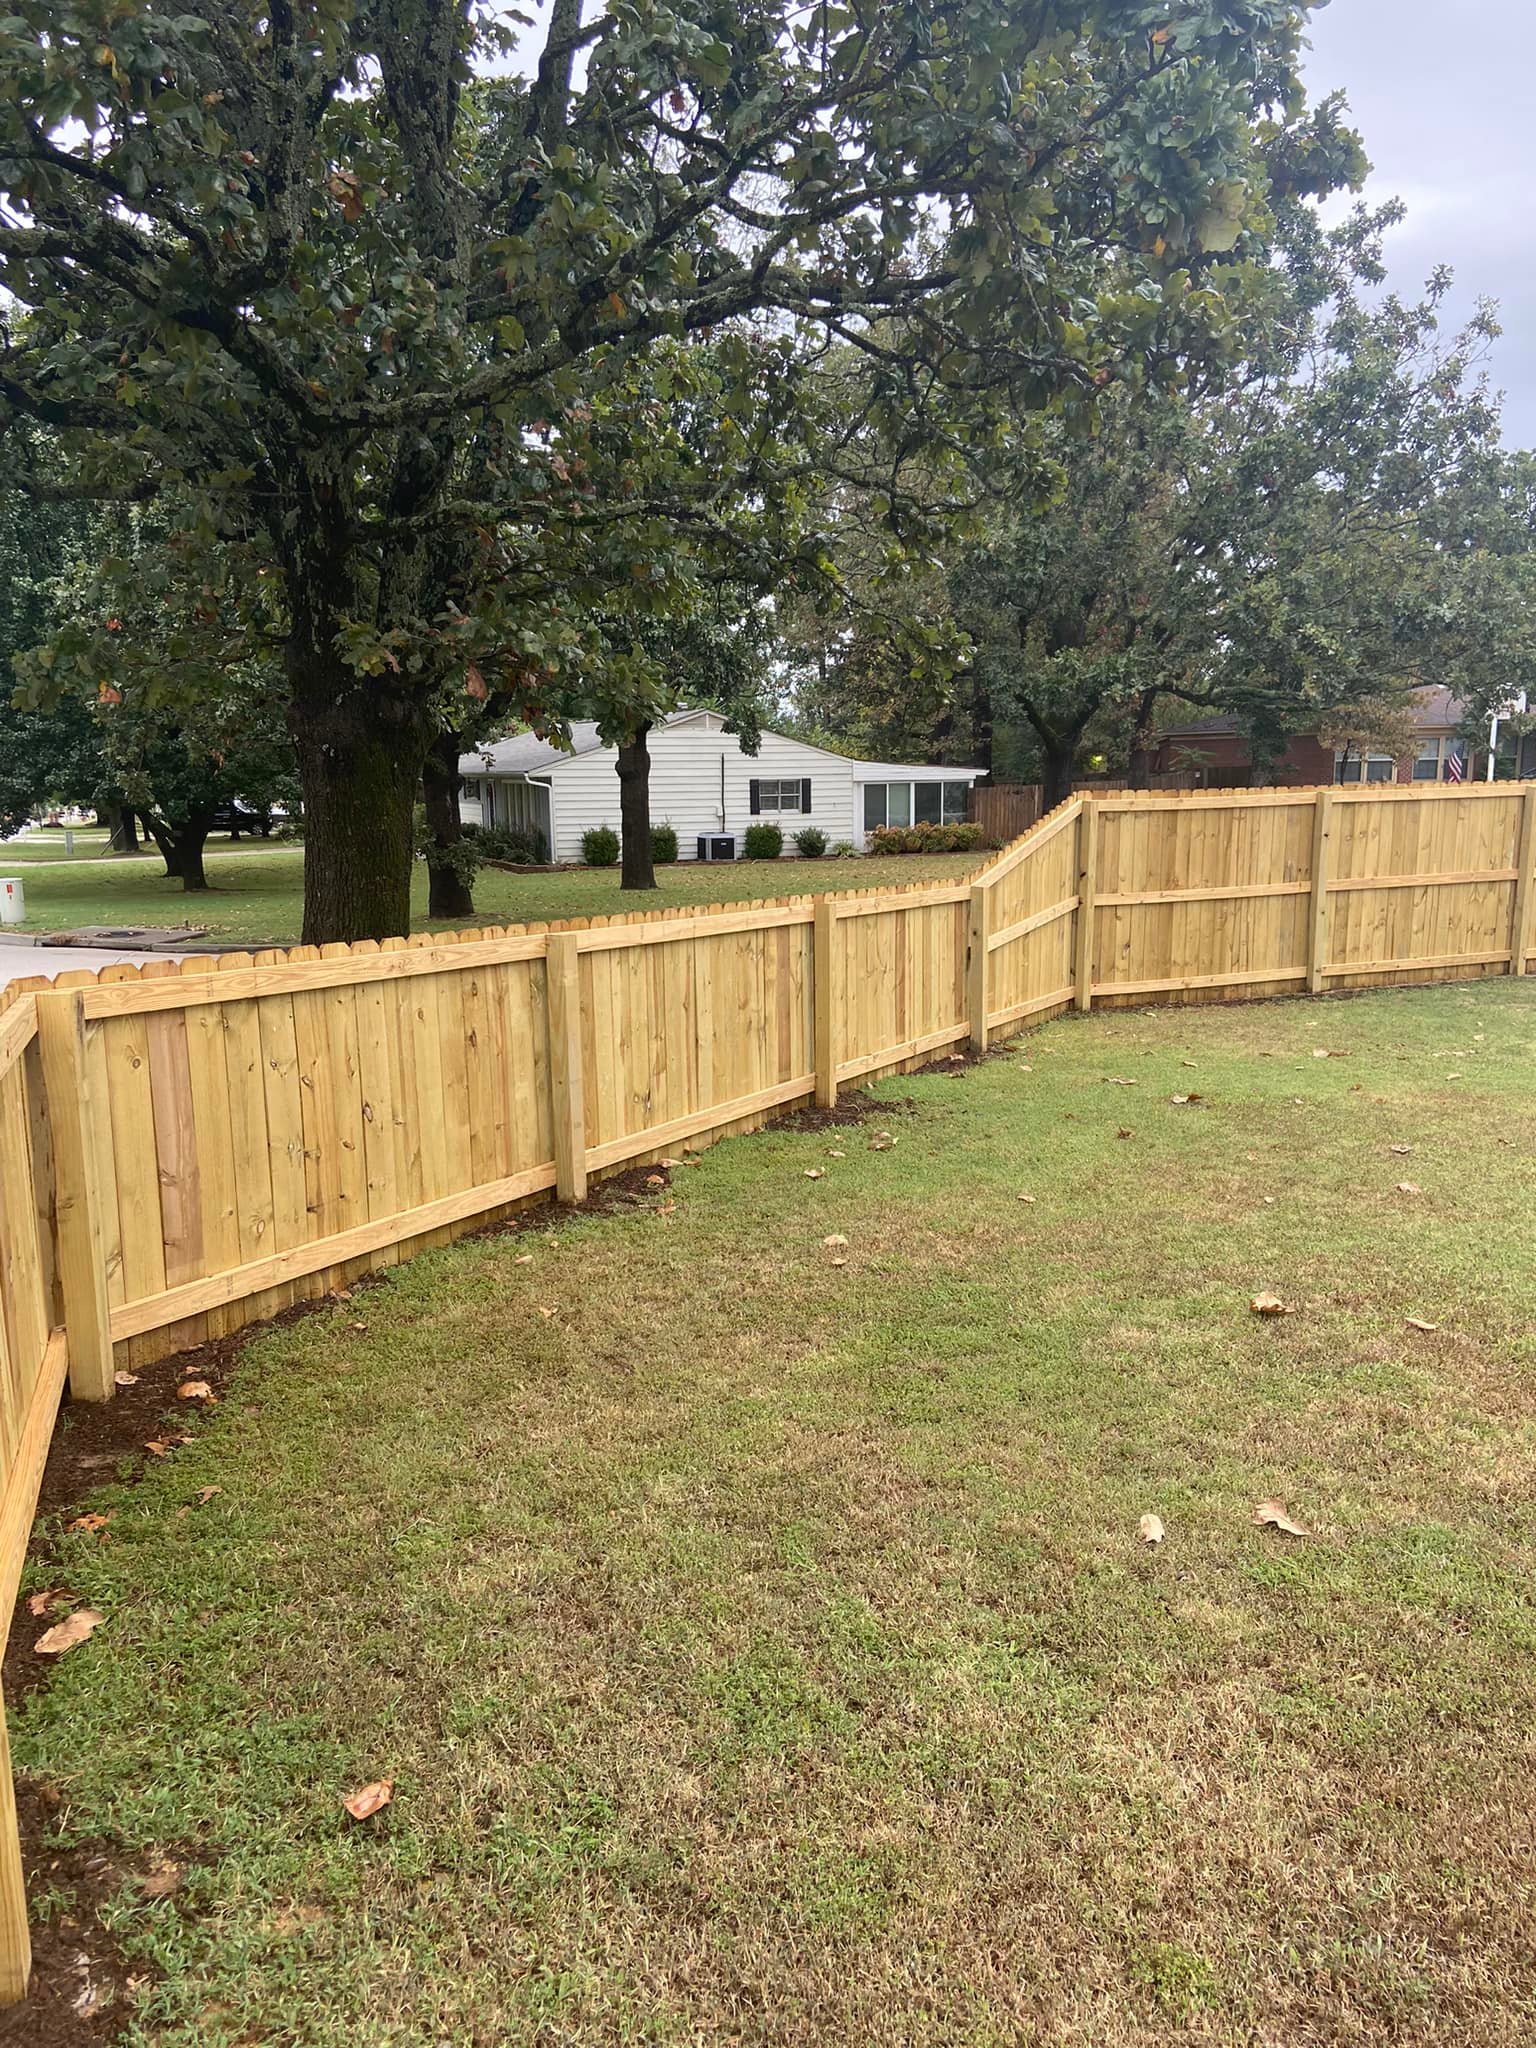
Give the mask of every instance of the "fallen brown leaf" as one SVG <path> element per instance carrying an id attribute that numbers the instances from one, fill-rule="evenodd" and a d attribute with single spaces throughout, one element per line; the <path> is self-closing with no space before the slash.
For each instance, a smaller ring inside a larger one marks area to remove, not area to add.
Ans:
<path id="1" fill-rule="evenodd" d="M 28 1599 L 28 1610 L 31 1615 L 39 1618 L 46 1614 L 55 1603 L 62 1597 L 61 1589 L 52 1588 L 33 1593 Z"/>
<path id="2" fill-rule="evenodd" d="M 1394 1155 L 1401 1156 L 1410 1156 L 1413 1150 L 1413 1146 L 1406 1144 L 1394 1144 L 1389 1147 L 1389 1151 Z"/>
<path id="3" fill-rule="evenodd" d="M 804 1170 L 804 1177 L 815 1180 L 826 1176 L 823 1168 L 809 1168 Z"/>
<path id="4" fill-rule="evenodd" d="M 829 1234 L 823 1238 L 821 1242 L 824 1247 L 835 1249 L 843 1249 L 848 1246 L 849 1240 L 846 1235 L 838 1234 Z"/>
<path id="5" fill-rule="evenodd" d="M 214 1484 L 200 1489 L 196 1497 L 199 1504 L 205 1505 L 213 1498 L 222 1493 L 222 1489 Z"/>
<path id="6" fill-rule="evenodd" d="M 366 1322 L 359 1320 L 352 1320 L 347 1326 L 350 1331 L 357 1333 L 366 1333 L 369 1327 Z"/>
<path id="7" fill-rule="evenodd" d="M 34 1644 L 34 1650 L 38 1655 L 53 1656 L 62 1655 L 84 1642 L 106 1618 L 97 1610 L 85 1608 L 77 1611 L 44 1633 Z"/>
<path id="8" fill-rule="evenodd" d="M 513 1262 L 517 1264 L 533 1263 L 533 1256 L 531 1253 L 524 1253 L 516 1257 Z"/>
<path id="9" fill-rule="evenodd" d="M 1035 1204 L 1037 1199 L 1033 1194 L 1025 1193 L 1021 1193 L 1016 1197 L 1020 1202 L 1031 1205 Z"/>
<path id="10" fill-rule="evenodd" d="M 1163 1523 L 1157 1515 L 1149 1512 L 1142 1515 L 1139 1522 L 1138 1531 L 1141 1540 L 1149 1546 L 1160 1544 L 1164 1540 L 1165 1532 Z"/>
<path id="11" fill-rule="evenodd" d="M 117 1371 L 114 1375 L 114 1384 L 121 1388 L 127 1388 L 138 1384 L 139 1376 L 125 1371 Z"/>
<path id="12" fill-rule="evenodd" d="M 828 1263 L 834 1267 L 845 1267 L 848 1263 L 846 1256 L 834 1256 Z"/>
<path id="13" fill-rule="evenodd" d="M 665 1176 L 659 1173 L 654 1173 L 646 1176 L 646 1186 L 659 1187 L 665 1185 Z"/>
<path id="14" fill-rule="evenodd" d="M 1135 1077 L 1111 1076 L 1100 1077 L 1104 1083 L 1109 1085 L 1130 1086 L 1140 1085 Z"/>
<path id="15" fill-rule="evenodd" d="M 168 1454 L 169 1444 L 166 1440 L 155 1439 L 146 1441 L 143 1446 L 144 1450 L 156 1457 L 163 1457 Z"/>
<path id="16" fill-rule="evenodd" d="M 186 1380 L 177 1387 L 178 1398 L 210 1404 L 216 1404 L 216 1399 L 208 1382 L 204 1380 Z"/>
<path id="17" fill-rule="evenodd" d="M 841 1159 L 846 1157 L 846 1154 L 843 1150 L 833 1149 L 829 1151 L 828 1156 L 835 1159 Z"/>
<path id="18" fill-rule="evenodd" d="M 870 1141 L 868 1150 L 880 1151 L 891 1149 L 897 1141 L 889 1131 L 879 1131 Z"/>
<path id="19" fill-rule="evenodd" d="M 1117 1138 L 1122 1139 L 1130 1139 L 1134 1134 L 1132 1127 L 1126 1127 L 1122 1126 L 1117 1129 Z"/>
<path id="20" fill-rule="evenodd" d="M 1422 1189 L 1419 1184 L 1405 1180 L 1395 1184 L 1395 1191 L 1410 1196 L 1422 1194 Z"/>
<path id="21" fill-rule="evenodd" d="M 342 1801 L 345 1811 L 356 1821 L 365 1820 L 392 1802 L 394 1782 L 387 1778 L 367 1784 Z"/>
<path id="22" fill-rule="evenodd" d="M 1409 1317 L 1405 1319 L 1408 1328 L 1421 1333 L 1434 1333 L 1440 1327 L 1435 1323 L 1414 1317 Z"/>
<path id="23" fill-rule="evenodd" d="M 676 1211 L 677 1205 L 675 1199 L 658 1205 L 655 1213 L 662 1218 L 668 1217 Z"/>
<path id="24" fill-rule="evenodd" d="M 1197 1092 L 1192 1092 L 1185 1094 L 1175 1094 L 1170 1097 L 1170 1102 L 1176 1106 L 1180 1106 L 1199 1103 L 1203 1101 L 1203 1096 Z"/>
<path id="25" fill-rule="evenodd" d="M 67 1525 L 70 1532 L 95 1533 L 103 1531 L 114 1518 L 114 1511 L 82 1514 Z"/>
<path id="26" fill-rule="evenodd" d="M 538 1305 L 538 1313 L 545 1318 L 553 1318 L 560 1313 L 560 1305 L 550 1306 Z"/>
<path id="27" fill-rule="evenodd" d="M 172 1861 L 166 1861 L 140 1878 L 140 1889 L 142 1896 L 152 1899 L 160 1899 L 172 1896 L 181 1886 L 185 1873 L 182 1866 Z"/>
<path id="28" fill-rule="evenodd" d="M 1253 1297 L 1250 1304 L 1251 1310 L 1256 1314 L 1266 1317 L 1278 1317 L 1292 1314 L 1295 1310 L 1277 1295 L 1271 1292 L 1260 1292 Z"/>
<path id="29" fill-rule="evenodd" d="M 1260 1526 L 1270 1526 L 1291 1536 L 1304 1537 L 1311 1533 L 1307 1528 L 1294 1520 L 1288 1513 L 1283 1501 L 1272 1497 L 1258 1503 L 1253 1510 L 1253 1521 Z"/>

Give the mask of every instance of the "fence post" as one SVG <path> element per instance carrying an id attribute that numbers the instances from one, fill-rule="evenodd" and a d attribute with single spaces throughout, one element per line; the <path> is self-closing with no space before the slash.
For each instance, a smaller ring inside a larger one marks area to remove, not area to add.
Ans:
<path id="1" fill-rule="evenodd" d="M 578 937 L 573 933 L 551 933 L 547 939 L 546 979 L 557 1196 L 562 1202 L 580 1202 L 587 1192 L 585 1115 L 581 1033 Z"/>
<path id="2" fill-rule="evenodd" d="M 1075 1005 L 1078 1011 L 1085 1012 L 1091 1008 L 1093 991 L 1096 861 L 1097 843 L 1097 806 L 1094 797 L 1084 794 L 1078 826 L 1078 874 L 1074 969 Z"/>
<path id="3" fill-rule="evenodd" d="M 838 972 L 838 942 L 836 908 L 831 897 L 823 894 L 814 901 L 813 946 L 813 986 L 815 1101 L 818 1107 L 833 1108 L 837 1100 L 837 1054 L 840 1041 L 841 994 Z"/>
<path id="4" fill-rule="evenodd" d="M 1536 784 L 1529 784 L 1523 792 L 1516 861 L 1517 875 L 1513 904 L 1511 936 L 1511 974 L 1523 975 L 1536 938 L 1531 920 L 1536 906 L 1536 891 L 1533 887 L 1533 864 L 1536 860 Z"/>
<path id="5" fill-rule="evenodd" d="M 985 1051 L 987 1045 L 988 951 L 991 923 L 990 905 L 991 889 L 986 883 L 975 883 L 970 890 L 967 965 L 967 1007 L 970 1047 L 977 1052 Z"/>
<path id="6" fill-rule="evenodd" d="M 72 1399 L 109 1400 L 114 1394 L 114 1369 L 101 1220 L 105 1191 L 97 1186 L 89 1134 L 92 1117 L 109 1114 L 107 1104 L 94 1101 L 85 1054 L 83 998 L 79 990 L 59 990 L 37 994 L 38 1039 L 53 1140 L 58 1277 L 69 1350 L 69 1385 Z"/>
<path id="7" fill-rule="evenodd" d="M 1333 795 L 1331 788 L 1320 788 L 1317 793 L 1312 842 L 1312 889 L 1310 908 L 1307 978 L 1308 991 L 1315 994 L 1322 991 L 1328 951 L 1328 893 Z"/>
<path id="8" fill-rule="evenodd" d="M 26 1996 L 31 1966 L 31 1950 L 24 1876 L 4 1702 L 0 1696 L 0 2008 L 20 2001 Z"/>

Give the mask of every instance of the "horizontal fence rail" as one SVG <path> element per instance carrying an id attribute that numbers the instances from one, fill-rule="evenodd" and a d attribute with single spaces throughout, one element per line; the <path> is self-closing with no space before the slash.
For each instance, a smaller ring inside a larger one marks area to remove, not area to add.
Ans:
<path id="1" fill-rule="evenodd" d="M 1081 791 L 962 880 L 649 915 L 122 967 L 15 985 L 0 1000 L 0 1593 L 10 1611 L 60 1396 L 109 1399 L 116 1371 L 219 1336 L 551 1194 L 579 1201 L 593 1176 L 711 1141 L 802 1103 L 833 1104 L 841 1085 L 901 1070 L 1076 1007 L 1211 1001 L 1528 971 L 1535 946 L 1536 785 L 1159 793 Z M 27 1925 L 3 1712 L 0 1716 L 0 1999 L 21 1996 L 28 1971 Z"/>

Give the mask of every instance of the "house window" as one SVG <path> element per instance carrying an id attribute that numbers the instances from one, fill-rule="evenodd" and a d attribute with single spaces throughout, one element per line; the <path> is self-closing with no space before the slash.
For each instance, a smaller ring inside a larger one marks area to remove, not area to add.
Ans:
<path id="1" fill-rule="evenodd" d="M 803 813 L 811 809 L 809 781 L 800 778 L 787 779 L 754 779 L 752 786 L 753 801 L 751 807 L 754 814 Z"/>
<path id="2" fill-rule="evenodd" d="M 1347 756 L 1340 750 L 1335 756 L 1335 781 L 1342 784 L 1362 783 L 1381 783 L 1394 781 L 1396 772 L 1396 762 L 1393 756 L 1380 753 L 1369 753 L 1363 756 L 1352 749 Z"/>
<path id="3" fill-rule="evenodd" d="M 1418 781 L 1461 781 L 1467 777 L 1466 743 L 1453 735 L 1444 735 L 1423 741 L 1413 765 L 1413 780 Z"/>
<path id="4" fill-rule="evenodd" d="M 870 832 L 886 825 L 903 828 L 913 824 L 950 824 L 963 822 L 967 819 L 969 785 L 953 780 L 864 784 L 863 813 L 864 831 Z"/>

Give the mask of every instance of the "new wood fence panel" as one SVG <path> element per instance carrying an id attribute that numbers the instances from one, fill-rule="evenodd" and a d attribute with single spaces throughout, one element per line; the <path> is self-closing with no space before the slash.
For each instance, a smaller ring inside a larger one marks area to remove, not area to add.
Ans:
<path id="1" fill-rule="evenodd" d="M 1356 795 L 1335 804 L 1325 985 L 1331 987 L 1371 986 L 1384 980 L 1416 981 L 1507 972 L 1512 962 L 1522 856 L 1524 789 L 1506 786 L 1468 788 L 1448 795 L 1436 787 L 1380 801 Z"/>
<path id="2" fill-rule="evenodd" d="M 1121 803 L 1109 798 L 1099 805 L 1093 948 L 1094 999 L 1118 1006 L 1130 1000 L 1209 1001 L 1225 993 L 1281 994 L 1305 981 L 1310 933 L 1311 853 L 1314 804 L 1289 792 L 1269 804 L 1255 796 Z"/>
<path id="3" fill-rule="evenodd" d="M 968 1035 L 965 980 L 967 904 L 956 901 L 933 902 L 916 893 L 906 901 L 898 895 L 879 898 L 878 910 L 849 905 L 834 923 L 835 1057 L 839 1079 L 846 1081 L 894 1070 L 958 1043 Z"/>
<path id="4" fill-rule="evenodd" d="M 1046 820 L 1038 829 L 1038 843 L 996 886 L 991 919 L 988 1019 L 993 1030 L 1009 1028 L 1064 1008 L 1072 993 L 1077 907 L 1078 839 L 1076 816 L 1057 826 Z"/>

